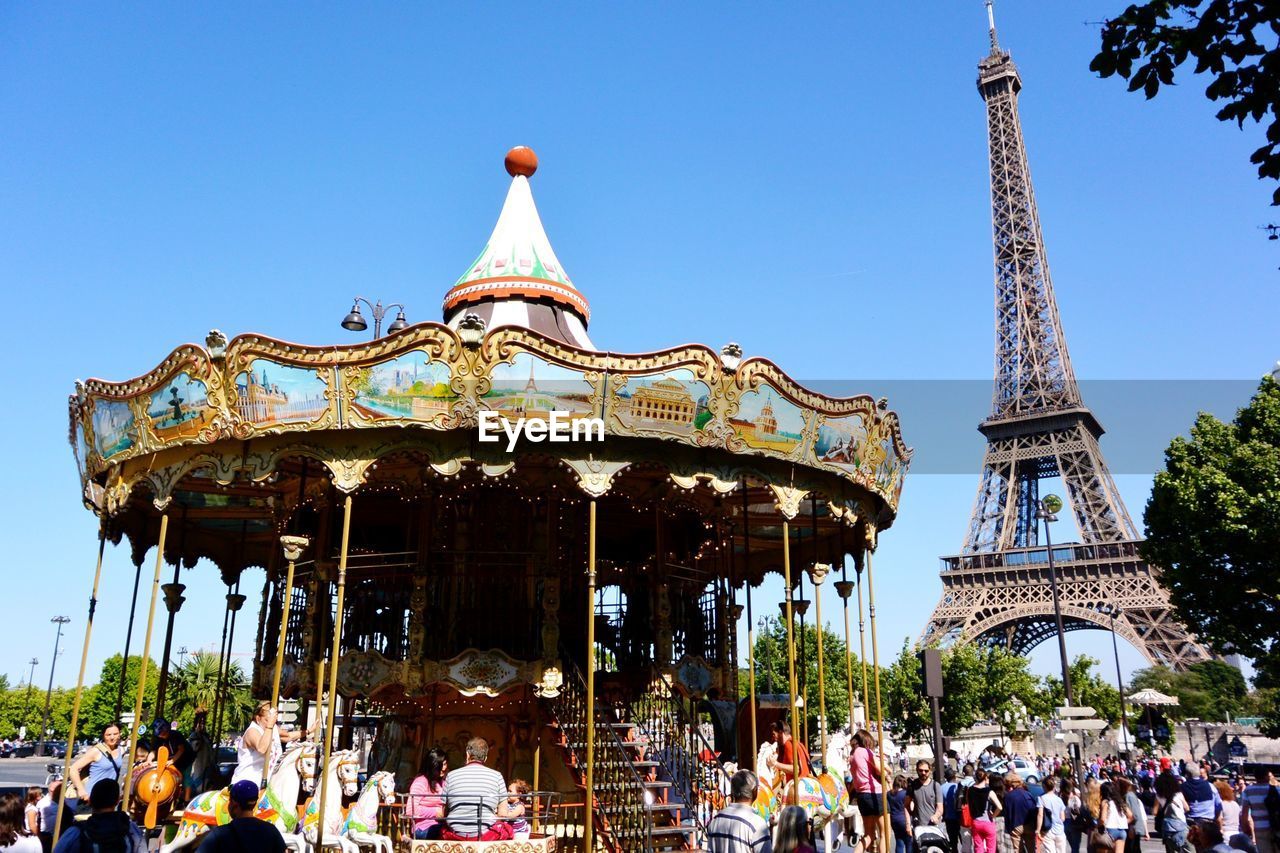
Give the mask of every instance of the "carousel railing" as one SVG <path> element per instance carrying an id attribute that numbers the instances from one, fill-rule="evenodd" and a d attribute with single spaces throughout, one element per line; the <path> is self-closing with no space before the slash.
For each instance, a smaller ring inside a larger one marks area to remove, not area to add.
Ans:
<path id="1" fill-rule="evenodd" d="M 497 818 L 503 821 L 515 824 L 519 821 L 517 832 L 528 832 L 533 838 L 559 834 L 559 823 L 563 815 L 559 801 L 562 794 L 552 791 L 532 791 L 512 798 L 518 799 L 525 808 L 524 814 L 518 818 Z M 406 793 L 396 793 L 396 803 L 388 807 L 380 809 L 378 815 L 378 832 L 392 839 L 393 845 L 398 848 L 413 838 L 413 828 L 419 819 L 412 814 L 411 795 Z M 474 805 L 474 812 L 464 803 L 455 807 L 450 813 L 460 825 L 459 831 L 467 831 L 467 825 L 476 823 L 483 816 L 485 801 L 477 800 Z"/>
<path id="2" fill-rule="evenodd" d="M 715 750 L 703 735 L 684 701 L 663 685 L 646 692 L 628 706 L 627 713 L 643 740 L 647 741 L 650 758 L 660 766 L 663 774 L 671 781 L 670 796 L 677 798 L 684 807 L 697 830 L 698 839 L 705 839 L 706 827 L 712 816 L 724 807 L 729 789 L 729 775 Z"/>
<path id="3" fill-rule="evenodd" d="M 587 798 L 595 803 L 595 822 L 600 840 L 608 849 L 617 853 L 653 850 L 653 790 L 659 785 L 645 780 L 634 765 L 626 743 L 618 736 L 617 725 L 609 722 L 601 712 L 597 702 L 589 701 L 582 672 L 566 657 L 566 677 L 559 695 L 551 700 L 552 708 L 565 739 L 565 746 L 572 758 L 573 768 L 584 784 L 587 764 L 585 736 L 588 724 L 595 730 L 592 795 Z"/>

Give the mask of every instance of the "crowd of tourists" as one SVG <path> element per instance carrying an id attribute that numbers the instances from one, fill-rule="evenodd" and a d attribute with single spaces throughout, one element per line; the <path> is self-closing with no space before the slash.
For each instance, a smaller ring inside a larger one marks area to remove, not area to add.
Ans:
<path id="1" fill-rule="evenodd" d="M 970 756 L 946 765 L 939 780 L 931 761 L 917 761 L 910 779 L 898 756 L 881 768 L 875 739 L 865 730 L 855 731 L 848 768 L 841 768 L 853 802 L 863 817 L 862 851 L 880 850 L 880 833 L 888 831 L 893 853 L 915 853 L 922 831 L 932 829 L 953 853 L 1082 853 L 1140 853 L 1142 840 L 1161 840 L 1167 853 L 1278 853 L 1276 827 L 1280 827 L 1280 782 L 1267 770 L 1254 779 L 1226 773 L 1213 764 L 1150 758 L 1133 761 L 1098 754 L 1084 766 L 1081 786 L 1069 759 L 1041 755 L 1032 760 L 1033 773 L 1006 772 L 995 755 Z M 803 808 L 784 808 L 773 833 L 753 808 L 759 784 L 754 773 L 739 770 L 730 781 L 730 802 L 707 826 L 711 853 L 806 853 L 815 849 Z M 772 734 L 781 751 L 773 769 L 788 780 L 808 766 L 805 748 L 791 741 L 785 725 Z"/>

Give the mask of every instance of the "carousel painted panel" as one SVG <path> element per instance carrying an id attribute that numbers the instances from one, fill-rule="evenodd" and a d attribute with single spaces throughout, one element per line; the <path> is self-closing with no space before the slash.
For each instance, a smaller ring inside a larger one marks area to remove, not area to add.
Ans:
<path id="1" fill-rule="evenodd" d="M 817 429 L 813 449 L 813 454 L 817 462 L 834 467 L 855 479 L 867 478 L 872 475 L 873 468 L 869 462 L 867 444 L 869 435 L 868 422 L 874 419 L 874 414 L 861 412 L 844 417 L 825 416 L 821 420 Z"/>
<path id="2" fill-rule="evenodd" d="M 208 386 L 202 380 L 195 378 L 186 370 L 169 378 L 150 394 L 147 410 L 148 424 L 153 436 L 161 443 L 195 439 L 219 414 L 218 409 L 209 400 Z"/>
<path id="3" fill-rule="evenodd" d="M 669 436 L 698 443 L 696 436 L 704 431 L 713 418 L 712 403 L 712 389 L 708 383 L 697 378 L 694 370 L 687 368 L 673 368 L 656 373 L 639 375 L 611 373 L 607 378 L 608 425 L 610 432 L 625 435 L 652 436 Z"/>
<path id="4" fill-rule="evenodd" d="M 342 372 L 346 383 L 349 421 L 354 426 L 370 426 L 385 422 L 416 422 L 443 428 L 453 406 L 461 398 L 450 387 L 450 368 L 447 363 L 433 359 L 425 352 L 414 350 L 372 365 L 344 368 Z"/>
<path id="5" fill-rule="evenodd" d="M 296 425 L 311 425 L 330 415 L 331 407 L 329 390 L 333 375 L 332 367 L 303 367 L 259 357 L 249 359 L 245 369 L 236 375 L 234 383 L 235 399 L 233 407 L 240 422 L 250 424 L 259 429 Z"/>
<path id="6" fill-rule="evenodd" d="M 489 388 L 480 399 L 481 407 L 496 412 L 509 421 L 525 419 L 549 420 L 553 411 L 571 421 L 600 417 L 601 407 L 595 384 L 586 371 L 556 363 L 532 352 L 520 351 L 508 362 L 499 362 L 493 366 L 489 375 Z"/>
<path id="7" fill-rule="evenodd" d="M 793 402 L 772 386 L 765 384 L 741 394 L 735 412 L 728 420 L 730 430 L 737 441 L 748 448 L 792 458 L 799 453 L 806 439 L 806 426 L 811 413 Z"/>
<path id="8" fill-rule="evenodd" d="M 100 398 L 94 398 L 91 420 L 94 439 L 94 449 L 103 460 L 107 460 L 132 448 L 138 442 L 138 430 L 136 417 L 130 401 Z"/>

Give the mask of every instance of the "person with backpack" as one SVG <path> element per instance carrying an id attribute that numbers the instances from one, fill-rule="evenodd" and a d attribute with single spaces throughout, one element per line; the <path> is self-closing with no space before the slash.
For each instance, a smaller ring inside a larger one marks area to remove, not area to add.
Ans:
<path id="1" fill-rule="evenodd" d="M 88 802 L 92 812 L 86 820 L 65 829 L 52 853 L 146 853 L 146 843 L 141 831 L 125 813 L 115 810 L 120 798 L 120 786 L 115 780 L 107 778 L 97 782 L 90 790 Z"/>
<path id="2" fill-rule="evenodd" d="M 1066 805 L 1056 791 L 1058 780 L 1050 774 L 1043 781 L 1044 792 L 1038 800 L 1039 814 L 1039 826 L 1038 830 L 1042 840 L 1042 850 L 1046 853 L 1067 853 L 1067 841 L 1065 829 Z"/>
<path id="3" fill-rule="evenodd" d="M 949 767 L 944 772 L 945 781 L 942 787 L 943 811 L 943 820 L 952 849 L 956 853 L 961 850 L 961 806 L 962 790 L 957 778 L 957 774 L 953 768 Z"/>

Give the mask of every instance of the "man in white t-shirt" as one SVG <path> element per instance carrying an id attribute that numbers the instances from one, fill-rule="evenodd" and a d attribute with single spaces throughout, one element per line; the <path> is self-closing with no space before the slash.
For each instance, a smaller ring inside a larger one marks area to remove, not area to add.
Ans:
<path id="1" fill-rule="evenodd" d="M 1043 779 L 1044 794 L 1038 800 L 1039 812 L 1037 819 L 1037 831 L 1043 842 L 1044 853 L 1067 853 L 1067 843 L 1065 833 L 1065 804 L 1056 791 L 1058 779 L 1051 775 Z"/>

